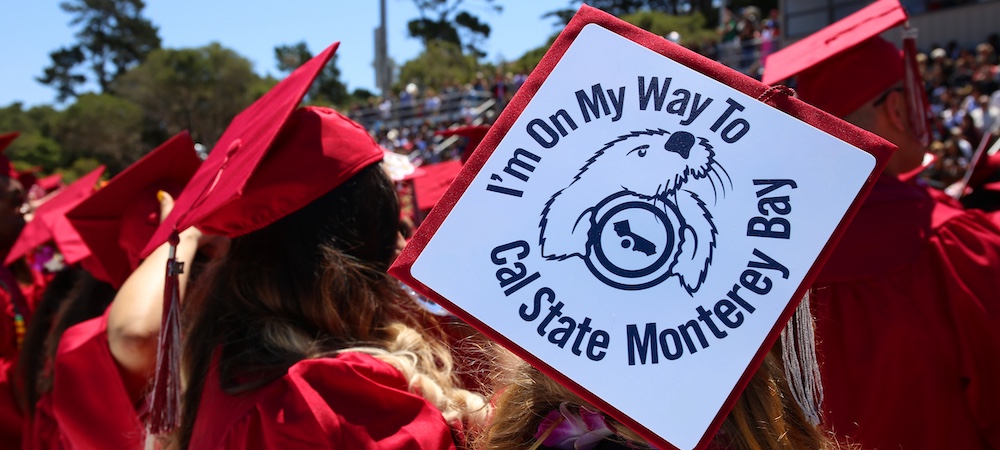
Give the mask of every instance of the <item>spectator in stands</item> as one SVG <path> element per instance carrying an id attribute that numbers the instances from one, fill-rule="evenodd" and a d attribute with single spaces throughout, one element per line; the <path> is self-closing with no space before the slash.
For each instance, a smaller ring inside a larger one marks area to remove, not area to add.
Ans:
<path id="1" fill-rule="evenodd" d="M 981 95 L 977 100 L 977 104 L 975 108 L 971 110 L 968 114 L 976 130 L 982 133 L 990 133 L 995 134 L 1000 133 L 1000 109 L 990 103 L 990 97 L 986 95 Z"/>

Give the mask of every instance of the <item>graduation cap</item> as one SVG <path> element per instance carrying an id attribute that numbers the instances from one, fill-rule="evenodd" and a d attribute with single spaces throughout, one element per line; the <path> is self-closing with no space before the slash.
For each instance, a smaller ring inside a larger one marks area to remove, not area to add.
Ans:
<path id="1" fill-rule="evenodd" d="M 415 190 L 415 195 L 419 211 L 424 215 L 433 208 L 443 196 L 451 184 L 457 177 L 462 169 L 462 164 L 458 161 L 446 161 L 440 163 L 422 166 L 420 168 L 423 172 L 422 176 L 414 180 Z"/>
<path id="2" fill-rule="evenodd" d="M 340 43 L 336 43 L 301 66 L 262 97 L 236 116 L 176 201 L 174 209 L 159 227 L 142 254 L 147 255 L 168 239 L 175 245 L 179 231 L 195 225 L 205 233 L 236 237 L 260 229 L 307 205 L 350 178 L 366 167 L 383 159 L 383 151 L 363 127 L 330 108 L 310 107 L 296 109 L 316 77 L 332 57 Z M 176 371 L 179 366 L 179 314 L 176 281 L 178 266 L 171 258 L 167 272 L 171 278 L 166 284 L 164 322 L 161 331 L 157 371 L 151 403 L 150 433 L 154 435 L 169 431 L 177 425 L 180 389 Z"/>
<path id="3" fill-rule="evenodd" d="M 66 218 L 65 213 L 93 194 L 98 181 L 106 168 L 102 165 L 71 184 L 51 199 L 37 208 L 31 221 L 25 225 L 4 261 L 4 265 L 9 265 L 35 248 L 50 240 L 56 243 L 67 264 L 73 264 L 82 261 L 92 253 Z"/>
<path id="4" fill-rule="evenodd" d="M 7 177 L 18 178 L 18 172 L 13 168 L 13 164 L 4 153 L 7 147 L 18 137 L 20 133 L 15 131 L 16 132 L 9 132 L 4 134 L 0 134 L 0 171 L 6 170 Z"/>
<path id="5" fill-rule="evenodd" d="M 769 56 L 766 61 L 762 81 L 766 84 L 774 84 L 797 75 L 797 93 L 802 100 L 839 117 L 849 114 L 902 80 L 904 75 L 904 64 L 899 51 L 894 44 L 880 37 L 880 33 L 904 23 L 908 18 L 898 0 L 879 0 L 833 24 Z"/>
<path id="6" fill-rule="evenodd" d="M 493 124 L 484 139 L 394 263 L 388 272 L 473 326 L 659 448 L 706 448 L 793 313 L 808 321 L 808 305 L 799 303 L 892 153 L 892 144 L 790 96 L 790 89 L 769 86 L 584 4 Z M 791 393 L 811 419 L 818 420 L 819 403 L 807 358 L 788 358 L 804 370 L 789 382 L 800 388 Z M 729 304 L 742 292 L 755 295 L 736 326 L 718 334 L 701 327 L 700 313 L 730 314 Z M 767 204 L 780 196 L 795 204 L 796 216 L 790 222 Z M 766 290 L 748 283 L 757 275 L 769 277 Z M 816 152 L 801 152 L 804 141 Z M 775 263 L 762 274 L 765 259 Z M 630 382 L 608 384 L 609 377 Z"/>
<path id="7" fill-rule="evenodd" d="M 333 55 L 339 43 L 335 43 L 299 68 L 233 119 L 201 167 L 176 201 L 174 210 L 157 231 L 143 252 L 144 257 L 165 241 L 172 232 L 196 225 L 207 233 L 236 237 L 259 229 L 301 208 L 345 181 L 363 168 L 382 159 L 383 152 L 364 128 L 331 109 L 319 107 L 296 108 L 318 74 Z"/>
<path id="8" fill-rule="evenodd" d="M 930 107 L 916 61 L 916 30 L 908 27 L 907 14 L 898 0 L 880 0 L 770 56 L 766 62 L 762 82 L 773 84 L 797 75 L 797 89 L 799 98 L 838 117 L 844 117 L 885 92 L 901 81 L 908 114 L 907 119 L 914 136 L 924 147 L 930 143 Z M 893 43 L 882 38 L 878 34 L 900 25 L 905 25 L 901 53 Z"/>
<path id="9" fill-rule="evenodd" d="M 155 193 L 161 189 L 176 197 L 201 164 L 189 134 L 185 131 L 176 135 L 158 147 L 111 180 L 107 185 L 69 211 L 66 216 L 86 244 L 107 277 L 107 281 L 118 289 L 140 262 L 139 254 L 160 223 L 159 212 L 160 206 Z"/>

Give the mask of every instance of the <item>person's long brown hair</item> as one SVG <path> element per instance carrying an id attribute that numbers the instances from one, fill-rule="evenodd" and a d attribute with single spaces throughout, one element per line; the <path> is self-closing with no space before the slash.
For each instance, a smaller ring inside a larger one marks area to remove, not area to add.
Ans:
<path id="1" fill-rule="evenodd" d="M 52 365 L 63 333 L 72 326 L 101 315 L 114 298 L 116 291 L 110 284 L 98 280 L 84 269 L 70 266 L 57 273 L 50 282 L 36 308 L 25 337 L 18 363 L 19 381 L 22 386 L 19 400 L 24 411 L 30 416 L 34 414 L 36 403 L 40 396 L 52 390 Z"/>
<path id="2" fill-rule="evenodd" d="M 342 350 L 356 348 L 393 363 L 390 353 L 398 350 L 417 355 L 418 367 L 398 367 L 414 385 L 413 373 L 432 371 L 431 377 L 446 391 L 452 390 L 449 356 L 438 335 L 420 327 L 419 310 L 385 271 L 395 254 L 399 212 L 395 191 L 379 164 L 368 167 L 337 188 L 290 215 L 262 229 L 233 239 L 229 253 L 204 273 L 202 284 L 193 292 L 185 313 L 191 326 L 186 330 L 181 363 L 187 384 L 183 400 L 181 425 L 175 440 L 183 449 L 188 447 L 206 377 L 216 350 L 222 390 L 232 393 L 256 389 L 284 375 L 289 367 L 301 360 L 332 354 Z"/>
<path id="3" fill-rule="evenodd" d="M 833 449 L 842 447 L 827 434 L 808 422 L 802 411 L 795 402 L 785 381 L 780 356 L 772 350 L 757 371 L 725 420 L 713 443 L 713 447 L 736 450 L 770 450 Z M 477 441 L 481 450 L 507 450 L 531 448 L 536 442 L 535 434 L 547 412 L 558 409 L 562 401 L 581 406 L 594 411 L 598 410 L 540 371 L 508 354 L 497 364 L 508 368 L 499 376 L 492 421 Z M 613 419 L 606 418 L 609 426 L 622 448 L 649 448 L 641 437 Z"/>

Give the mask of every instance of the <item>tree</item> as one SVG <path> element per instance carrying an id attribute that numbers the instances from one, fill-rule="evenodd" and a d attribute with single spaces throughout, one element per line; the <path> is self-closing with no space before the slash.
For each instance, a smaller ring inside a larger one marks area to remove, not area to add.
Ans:
<path id="1" fill-rule="evenodd" d="M 347 86 L 340 81 L 340 70 L 336 67 L 337 57 L 335 53 L 331 60 L 321 71 L 306 97 L 308 103 L 325 103 L 330 105 L 345 106 L 349 99 Z M 307 45 L 304 41 L 293 45 L 278 46 L 274 49 L 278 69 L 283 72 L 290 73 L 309 60 L 314 56 L 308 49 Z"/>
<path id="2" fill-rule="evenodd" d="M 462 7 L 464 0 L 413 0 L 420 13 L 420 17 L 407 23 L 410 36 L 421 39 L 426 48 L 430 42 L 438 41 L 449 42 L 479 58 L 486 56 L 480 47 L 482 40 L 489 37 L 491 30 L 490 26 Z M 480 0 L 482 4 L 497 13 L 502 12 L 502 6 L 494 4 L 494 0 Z"/>
<path id="3" fill-rule="evenodd" d="M 74 35 L 79 41 L 74 45 L 58 49 L 50 54 L 51 63 L 36 80 L 57 89 L 59 102 L 78 95 L 77 89 L 88 80 L 87 71 L 79 67 L 85 65 L 102 93 L 108 93 L 113 81 L 138 64 L 152 51 L 161 46 L 157 28 L 141 15 L 145 5 L 143 0 L 67 0 L 60 4 L 61 9 L 73 16 L 70 25 L 83 27 Z"/>
<path id="4" fill-rule="evenodd" d="M 142 112 L 140 107 L 130 101 L 108 94 L 98 94 L 88 93 L 78 96 L 76 102 L 65 110 L 55 134 L 58 142 L 63 143 L 67 159 L 94 158 L 106 164 L 111 173 L 117 173 L 142 156 L 148 150 L 142 143 Z"/>
<path id="5" fill-rule="evenodd" d="M 690 47 L 696 47 L 713 40 L 717 35 L 714 30 L 707 28 L 705 17 L 700 13 L 684 16 L 671 15 L 656 11 L 645 10 L 622 16 L 623 20 L 660 36 L 665 36 L 669 33 L 675 31 L 681 35 L 681 44 Z"/>
<path id="6" fill-rule="evenodd" d="M 547 13 L 542 17 L 550 17 L 555 18 L 563 25 L 567 24 L 580 6 L 581 4 L 585 3 L 589 6 L 596 8 L 613 15 L 620 17 L 645 10 L 658 11 L 673 14 L 677 14 L 680 12 L 679 3 L 684 3 L 690 5 L 693 0 L 689 1 L 671 0 L 570 0 L 570 4 L 568 8 L 556 10 Z"/>
<path id="7" fill-rule="evenodd" d="M 61 146 L 54 138 L 54 130 L 58 127 L 62 117 L 61 113 L 50 106 L 37 106 L 25 111 L 21 103 L 15 103 L 0 109 L 0 133 L 11 131 L 19 131 L 20 135 L 4 153 L 14 162 L 18 169 L 25 169 L 29 167 L 40 166 L 45 173 L 50 173 L 59 167 L 69 162 Z"/>
<path id="8" fill-rule="evenodd" d="M 404 64 L 400 70 L 400 80 L 404 84 L 412 80 L 417 80 L 424 86 L 439 87 L 447 83 L 456 82 L 467 82 L 473 80 L 480 67 L 473 55 L 464 54 L 459 46 L 453 43 L 442 41 L 429 41 L 424 51 L 416 57 Z"/>
<path id="9" fill-rule="evenodd" d="M 235 52 L 216 43 L 198 48 L 176 49 L 162 49 L 152 52 L 144 62 L 121 77 L 115 84 L 115 91 L 142 108 L 146 122 L 146 143 L 154 145 L 183 130 L 189 130 L 194 140 L 211 147 L 236 115 L 266 91 L 267 86 L 262 86 L 263 81 L 253 72 L 251 62 Z"/>
<path id="10" fill-rule="evenodd" d="M 554 42 L 558 35 L 557 32 L 547 40 L 546 44 L 527 51 L 522 56 L 515 60 L 507 63 L 507 69 L 514 73 L 529 73 L 534 69 Z"/>
<path id="11" fill-rule="evenodd" d="M 700 13 L 706 20 L 706 27 L 715 28 L 718 24 L 718 8 L 713 0 L 570 0 L 570 7 L 549 12 L 544 17 L 554 17 L 563 25 L 567 24 L 576 10 L 584 2 L 590 6 L 600 9 L 616 16 L 621 17 L 643 11 L 653 11 L 676 15 L 686 15 Z M 735 11 L 746 6 L 756 6 L 765 12 L 778 7 L 778 0 L 727 0 L 728 8 Z"/>

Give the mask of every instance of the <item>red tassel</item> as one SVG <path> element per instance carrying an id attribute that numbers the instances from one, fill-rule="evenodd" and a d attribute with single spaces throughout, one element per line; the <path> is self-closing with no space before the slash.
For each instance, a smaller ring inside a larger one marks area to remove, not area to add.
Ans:
<path id="1" fill-rule="evenodd" d="M 909 123 L 918 141 L 925 147 L 929 145 L 931 137 L 930 126 L 930 120 L 931 116 L 929 102 L 927 98 L 923 80 L 916 61 L 916 37 L 917 33 L 916 29 L 907 28 L 904 32 L 903 42 L 904 64 L 904 88 L 907 106 L 909 111 Z"/>
<path id="2" fill-rule="evenodd" d="M 150 435 L 161 435 L 170 432 L 179 425 L 181 396 L 180 381 L 180 331 L 179 276 L 183 271 L 183 262 L 176 261 L 176 248 L 179 243 L 179 233 L 174 230 L 169 239 L 170 249 L 167 263 L 163 310 L 153 391 L 150 400 L 150 412 L 148 426 Z"/>

